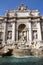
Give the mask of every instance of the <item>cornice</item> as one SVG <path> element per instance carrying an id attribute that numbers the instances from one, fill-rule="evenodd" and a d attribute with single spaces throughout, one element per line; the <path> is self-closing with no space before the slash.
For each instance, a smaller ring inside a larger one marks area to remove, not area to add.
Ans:
<path id="1" fill-rule="evenodd" d="M 43 16 L 35 16 L 34 18 L 34 16 L 22 17 L 16 17 L 18 16 L 13 17 L 9 17 L 5 16 L 6 17 L 2 16 L 4 17 L 0 16 L 0 21 L 7 22 L 14 22 L 18 19 L 29 19 L 29 21 L 39 21 L 43 20 Z"/>
<path id="2" fill-rule="evenodd" d="M 41 21 L 40 18 L 36 18 L 38 19 L 33 19 L 30 21 L 35 22 L 40 22 Z"/>

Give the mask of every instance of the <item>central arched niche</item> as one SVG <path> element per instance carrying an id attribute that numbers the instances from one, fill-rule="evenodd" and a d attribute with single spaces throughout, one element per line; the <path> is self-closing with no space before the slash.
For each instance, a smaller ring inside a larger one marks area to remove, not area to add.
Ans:
<path id="1" fill-rule="evenodd" d="M 20 41 L 24 41 L 25 40 L 26 42 L 27 38 L 27 36 L 26 32 L 27 34 L 26 25 L 24 24 L 20 24 L 18 27 L 18 38 Z"/>

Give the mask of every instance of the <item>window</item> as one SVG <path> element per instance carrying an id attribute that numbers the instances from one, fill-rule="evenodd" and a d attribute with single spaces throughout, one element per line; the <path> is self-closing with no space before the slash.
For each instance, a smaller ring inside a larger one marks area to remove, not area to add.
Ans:
<path id="1" fill-rule="evenodd" d="M 0 23 L 0 26 L 2 26 L 2 23 Z"/>

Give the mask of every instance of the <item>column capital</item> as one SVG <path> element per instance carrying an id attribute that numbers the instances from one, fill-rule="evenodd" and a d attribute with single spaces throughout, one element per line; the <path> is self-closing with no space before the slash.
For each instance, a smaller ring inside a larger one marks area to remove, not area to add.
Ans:
<path id="1" fill-rule="evenodd" d="M 39 19 L 38 17 L 37 22 L 40 22 L 40 18 Z"/>
<path id="2" fill-rule="evenodd" d="M 28 21 L 31 22 L 31 18 L 29 18 Z"/>
<path id="3" fill-rule="evenodd" d="M 4 19 L 5 22 L 7 22 L 7 19 Z"/>

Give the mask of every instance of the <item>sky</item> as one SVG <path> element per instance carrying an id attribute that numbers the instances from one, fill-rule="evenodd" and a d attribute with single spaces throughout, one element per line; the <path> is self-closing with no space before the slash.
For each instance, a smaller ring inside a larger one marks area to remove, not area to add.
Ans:
<path id="1" fill-rule="evenodd" d="M 35 10 L 39 10 L 41 16 L 42 14 L 43 16 L 43 0 L 0 0 L 0 16 L 4 16 L 5 15 L 5 11 L 8 10 L 16 10 L 19 5 L 23 3 L 25 4 L 23 5 L 25 5 L 29 8 L 27 9 Z"/>

